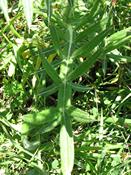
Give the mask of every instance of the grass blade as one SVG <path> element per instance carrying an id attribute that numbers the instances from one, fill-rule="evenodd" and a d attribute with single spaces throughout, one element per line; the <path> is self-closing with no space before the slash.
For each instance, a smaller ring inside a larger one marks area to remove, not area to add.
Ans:
<path id="1" fill-rule="evenodd" d="M 24 14 L 26 18 L 27 23 L 29 30 L 29 32 L 31 27 L 33 16 L 33 0 L 22 0 L 22 4 L 24 8 Z"/>
<path id="2" fill-rule="evenodd" d="M 131 57 L 128 56 L 116 55 L 112 53 L 111 54 L 107 54 L 107 56 L 110 60 L 110 58 L 114 60 L 114 61 L 118 61 L 126 63 L 130 63 L 131 61 Z"/>
<path id="3" fill-rule="evenodd" d="M 109 117 L 106 119 L 105 120 L 106 123 L 118 124 L 122 126 L 124 125 L 125 127 L 129 127 L 131 130 L 131 119 L 128 119 L 124 118 L 126 119 L 122 118 L 115 118 Z"/>
<path id="4" fill-rule="evenodd" d="M 48 21 L 48 25 L 50 22 L 52 12 L 51 5 L 51 0 L 47 0 L 45 1 L 47 10 Z"/>
<path id="5" fill-rule="evenodd" d="M 2 10 L 4 14 L 6 21 L 9 22 L 8 8 L 8 1 L 6 0 L 0 0 L 0 7 Z"/>

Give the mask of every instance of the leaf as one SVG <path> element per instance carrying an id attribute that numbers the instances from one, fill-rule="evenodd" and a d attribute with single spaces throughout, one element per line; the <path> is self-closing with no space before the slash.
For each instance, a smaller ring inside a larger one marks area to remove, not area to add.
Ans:
<path id="1" fill-rule="evenodd" d="M 73 169 L 74 161 L 74 145 L 72 132 L 71 121 L 70 117 L 65 113 L 64 113 L 62 117 L 63 121 L 62 119 L 62 126 L 60 132 L 60 148 L 61 162 L 61 166 L 63 175 L 71 175 L 72 169 Z"/>
<path id="2" fill-rule="evenodd" d="M 39 93 L 39 95 L 44 95 L 46 97 L 53 94 L 54 93 L 58 90 L 59 86 L 55 85 L 57 84 L 53 84 L 49 86 Z"/>
<path id="3" fill-rule="evenodd" d="M 48 25 L 50 23 L 51 15 L 52 14 L 51 3 L 52 0 L 47 0 L 45 1 L 47 10 L 48 21 Z"/>
<path id="4" fill-rule="evenodd" d="M 60 121 L 60 113 L 58 109 L 56 108 L 50 108 L 43 110 L 43 111 L 31 113 L 23 116 L 23 123 L 22 127 L 21 132 L 23 135 L 30 133 L 32 130 L 37 131 L 33 133 L 32 134 L 32 135 L 37 133 L 38 132 L 39 132 L 43 133 L 48 132 L 55 128 L 59 123 Z"/>
<path id="5" fill-rule="evenodd" d="M 8 8 L 8 1 L 6 0 L 0 0 L 0 7 L 2 10 L 4 14 L 6 21 L 9 22 Z"/>
<path id="6" fill-rule="evenodd" d="M 53 118 L 52 121 L 51 121 L 39 126 L 39 128 L 36 127 L 34 131 L 36 133 L 34 135 L 37 133 L 43 134 L 44 133 L 50 132 L 51 131 L 60 124 L 61 120 L 61 116 L 59 112 L 57 115 L 57 119 L 56 117 L 53 121 Z"/>
<path id="7" fill-rule="evenodd" d="M 95 63 L 98 58 L 102 53 L 102 49 L 100 49 L 98 50 L 85 61 L 77 67 L 74 71 L 69 74 L 68 79 L 69 80 L 73 80 L 77 78 L 83 74 L 87 71 L 88 71 L 91 66 Z"/>
<path id="8" fill-rule="evenodd" d="M 71 83 L 71 86 L 73 90 L 80 92 L 84 92 L 92 89 L 92 87 L 88 87 L 74 83 Z"/>
<path id="9" fill-rule="evenodd" d="M 117 42 L 130 35 L 131 31 L 131 27 L 127 27 L 129 28 L 124 29 L 113 34 L 106 39 L 108 43 L 109 42 Z"/>
<path id="10" fill-rule="evenodd" d="M 57 84 L 59 84 L 61 81 L 61 79 L 60 79 L 58 74 L 54 68 L 53 67 L 42 54 L 43 53 L 40 53 L 42 60 L 43 58 L 44 67 L 46 71 L 52 80 Z"/>
<path id="11" fill-rule="evenodd" d="M 116 55 L 112 53 L 111 54 L 107 54 L 107 57 L 113 59 L 114 61 L 118 61 L 126 63 L 130 63 L 131 61 L 131 57 L 128 56 Z"/>
<path id="12" fill-rule="evenodd" d="M 65 108 L 70 106 L 71 104 L 71 98 L 70 100 L 71 96 L 71 85 L 68 83 L 64 83 L 60 85 L 62 86 L 59 87 L 58 97 L 59 101 L 58 99 L 58 107 L 61 111 L 64 110 L 65 110 Z"/>
<path id="13" fill-rule="evenodd" d="M 76 50 L 74 52 L 72 55 L 72 57 L 73 59 L 77 57 L 84 56 L 85 57 L 86 56 L 90 56 L 91 52 L 92 50 L 93 52 L 93 50 L 97 45 L 98 47 L 101 42 L 102 44 L 103 39 L 108 35 L 109 31 L 110 30 L 106 30 L 104 31 L 103 31 L 99 34 L 95 36 L 92 40 L 88 42 L 83 46 Z"/>
<path id="14" fill-rule="evenodd" d="M 87 123 L 97 121 L 96 117 L 95 116 L 91 116 L 90 118 L 90 114 L 80 109 L 73 106 L 72 106 L 68 108 L 67 111 L 68 115 L 69 115 L 75 120 L 78 122 L 83 123 Z"/>
<path id="15" fill-rule="evenodd" d="M 52 53 L 54 54 L 50 54 L 48 57 L 48 62 L 51 63 L 52 62 L 56 55 L 56 53 Z"/>
<path id="16" fill-rule="evenodd" d="M 88 59 L 78 66 L 74 71 L 69 74 L 68 79 L 69 80 L 73 80 L 77 78 L 81 75 L 85 73 L 87 71 L 88 71 L 91 66 L 95 63 L 99 56 L 103 53 L 102 48 L 98 49 L 92 56 L 90 53 L 96 46 L 100 46 L 100 43 L 101 45 L 103 41 L 106 36 L 108 35 L 109 31 L 110 30 L 106 30 L 102 32 L 94 38 L 87 44 L 83 46 L 78 49 L 72 54 L 72 58 L 77 57 L 79 57 L 85 55 L 83 56 L 88 56 Z"/>
<path id="17" fill-rule="evenodd" d="M 74 0 L 68 0 L 69 7 L 70 5 L 72 7 L 74 4 Z"/>
<path id="18" fill-rule="evenodd" d="M 124 125 L 125 127 L 129 127 L 130 129 L 131 125 L 131 119 L 121 118 L 117 118 L 109 117 L 105 119 L 105 122 L 109 123 L 118 124 L 122 126 Z"/>
<path id="19" fill-rule="evenodd" d="M 66 107 L 69 107 L 71 104 L 71 88 L 70 84 L 67 83 L 66 80 L 64 81 L 59 90 L 58 97 L 58 108 L 60 109 L 61 113 L 62 120 L 62 124 L 60 132 L 60 147 L 61 163 L 61 167 L 63 175 L 71 175 L 71 172 L 73 168 L 74 162 L 74 146 L 72 130 L 70 114 L 69 116 L 66 112 Z"/>
<path id="20" fill-rule="evenodd" d="M 53 42 L 53 44 L 56 50 L 57 54 L 61 56 L 62 55 L 61 50 L 61 37 L 60 37 L 62 34 L 61 30 L 56 26 L 55 25 L 54 23 L 51 23 L 49 27 L 50 27 L 50 31 Z"/>
<path id="21" fill-rule="evenodd" d="M 86 28 L 81 32 L 80 32 L 76 38 L 76 40 L 77 42 L 84 38 L 86 38 L 92 34 L 94 32 L 98 31 L 98 33 L 101 29 L 101 28 L 105 29 L 105 27 L 109 19 L 107 18 L 105 18 L 97 22 L 95 22 L 93 23 L 88 25 L 87 28 Z"/>
<path id="22" fill-rule="evenodd" d="M 98 15 L 98 12 L 100 8 L 101 2 L 102 1 L 94 0 L 92 8 L 88 16 L 89 16 L 89 18 L 95 19 L 96 15 Z M 101 8 L 101 10 L 102 10 L 102 9 Z"/>
<path id="23" fill-rule="evenodd" d="M 11 62 L 9 66 L 8 72 L 8 76 L 11 77 L 15 74 L 15 64 Z"/>
<path id="24" fill-rule="evenodd" d="M 22 4 L 24 8 L 24 14 L 26 18 L 27 23 L 29 30 L 30 30 L 32 22 L 33 16 L 33 0 L 22 0 Z"/>
<path id="25" fill-rule="evenodd" d="M 131 35 L 131 27 L 129 27 L 125 29 L 117 32 L 113 34 L 109 37 L 106 39 L 106 43 L 107 43 L 105 50 L 106 53 L 111 51 L 115 49 L 120 47 L 121 46 L 122 46 L 129 41 L 130 41 L 131 37 L 130 33 Z"/>
<path id="26" fill-rule="evenodd" d="M 84 15 L 84 17 L 83 17 L 78 21 L 80 21 L 77 26 L 77 29 L 79 29 L 83 27 L 88 24 L 92 24 L 90 23 L 94 22 L 94 20 L 97 15 L 98 11 L 100 7 L 100 4 L 101 2 L 97 0 L 95 0 L 93 3 L 91 10 L 89 14 L 87 13 L 88 14 Z"/>

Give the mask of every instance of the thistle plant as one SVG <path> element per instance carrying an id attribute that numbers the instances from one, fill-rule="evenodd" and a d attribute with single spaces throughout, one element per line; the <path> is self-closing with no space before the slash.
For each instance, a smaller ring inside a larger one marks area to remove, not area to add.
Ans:
<path id="1" fill-rule="evenodd" d="M 126 59 L 127 62 L 129 58 L 125 57 L 120 54 L 116 55 L 114 51 L 116 49 L 123 46 L 127 42 L 129 41 L 130 37 L 129 32 L 130 34 L 131 27 L 122 30 L 115 33 L 112 26 L 112 7 L 107 11 L 105 1 L 100 1 L 96 0 L 92 2 L 92 6 L 89 12 L 86 8 L 87 2 L 81 1 L 85 6 L 85 10 L 81 14 L 75 9 L 79 5 L 79 1 L 75 1 L 71 0 L 66 2 L 66 6 L 64 10 L 61 14 L 53 13 L 51 7 L 51 0 L 46 1 L 47 5 L 47 20 L 45 22 L 50 32 L 50 35 L 53 46 L 52 46 L 59 60 L 57 65 L 55 65 L 53 60 L 50 64 L 44 51 L 45 50 L 38 50 L 38 57 L 40 57 L 44 65 L 44 69 L 52 81 L 52 84 L 45 88 L 43 94 L 46 97 L 57 93 L 57 103 L 56 107 L 49 107 L 39 112 L 35 112 L 27 114 L 23 117 L 22 134 L 22 138 L 24 146 L 26 147 L 28 142 L 28 136 L 32 137 L 36 136 L 41 135 L 52 130 L 57 126 L 60 125 L 60 134 L 59 138 L 60 146 L 61 166 L 61 170 L 64 175 L 70 175 L 73 169 L 74 161 L 74 145 L 73 136 L 72 121 L 74 120 L 85 123 L 92 122 L 100 120 L 95 117 L 91 118 L 88 113 L 72 105 L 72 95 L 74 91 L 79 91 L 83 92 L 88 90 L 90 87 L 77 84 L 77 79 L 85 73 L 87 73 L 91 67 L 95 64 L 98 59 L 103 61 L 105 59 Z M 38 136 L 38 140 L 29 146 L 27 149 L 34 150 L 40 144 Z M 28 24 L 30 30 L 31 28 L 31 22 L 32 14 L 25 13 Z M 117 122 L 118 119 L 113 120 L 109 117 L 105 122 Z M 131 124 L 129 119 L 127 119 L 123 122 L 130 125 Z M 81 63 L 80 58 L 82 58 L 82 62 Z M 30 8 L 32 7 L 30 4 Z"/>
<path id="2" fill-rule="evenodd" d="M 48 132 L 58 125 L 60 124 L 60 147 L 61 163 L 62 173 L 65 175 L 70 175 L 72 171 L 74 163 L 74 146 L 72 124 L 72 120 L 74 119 L 80 122 L 92 122 L 98 119 L 94 118 L 90 118 L 88 114 L 80 109 L 73 107 L 71 101 L 72 95 L 72 91 L 85 91 L 89 88 L 78 84 L 73 81 L 88 71 L 90 67 L 94 65 L 97 59 L 111 58 L 109 57 L 115 58 L 115 56 L 112 52 L 112 50 L 116 49 L 129 40 L 130 36 L 128 34 L 130 28 L 125 29 L 114 34 L 111 24 L 111 11 L 105 15 L 103 11 L 99 17 L 99 10 L 102 5 L 102 1 L 95 1 L 92 8 L 90 12 L 82 16 L 78 19 L 74 20 L 75 16 L 75 4 L 72 0 L 67 6 L 65 12 L 61 18 L 54 14 L 48 21 L 48 25 L 55 50 L 61 61 L 59 66 L 56 67 L 49 63 L 43 51 L 39 51 L 39 56 L 43 59 L 44 67 L 47 73 L 54 83 L 48 87 L 43 93 L 47 96 L 57 92 L 58 96 L 57 101 L 57 106 L 46 109 L 38 113 L 26 115 L 24 121 L 22 132 L 23 134 L 27 134 L 32 133 L 32 130 L 37 128 L 37 132 L 43 133 Z M 86 59 L 81 64 L 76 64 L 77 60 L 81 57 Z"/>

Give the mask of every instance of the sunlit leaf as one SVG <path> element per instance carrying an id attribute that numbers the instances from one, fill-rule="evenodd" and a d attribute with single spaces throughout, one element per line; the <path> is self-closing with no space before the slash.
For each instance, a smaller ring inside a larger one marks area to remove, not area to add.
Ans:
<path id="1" fill-rule="evenodd" d="M 15 74 L 15 67 L 14 63 L 11 62 L 8 70 L 8 76 L 11 77 Z"/>
<path id="2" fill-rule="evenodd" d="M 27 23 L 29 30 L 30 30 L 32 22 L 33 16 L 33 0 L 22 0 L 22 4 L 24 8 L 24 14 L 26 18 Z"/>
<path id="3" fill-rule="evenodd" d="M 97 121 L 96 117 L 94 116 L 90 116 L 90 114 L 78 108 L 71 106 L 73 107 L 71 107 L 67 109 L 67 113 L 75 120 L 78 122 L 83 123 L 87 123 Z"/>
<path id="4" fill-rule="evenodd" d="M 23 116 L 23 123 L 22 127 L 21 132 L 23 135 L 31 133 L 31 131 L 33 131 L 32 135 L 34 135 L 39 132 L 39 133 L 43 133 L 48 132 L 53 129 L 59 124 L 60 120 L 60 114 L 59 109 L 55 108 L 50 108 L 43 110 L 44 111 L 30 113 L 26 115 Z"/>
<path id="5" fill-rule="evenodd" d="M 120 55 L 116 55 L 112 53 L 110 54 L 108 54 L 107 57 L 114 60 L 115 61 L 119 61 L 125 63 L 131 62 L 131 57 L 127 56 Z"/>
<path id="6" fill-rule="evenodd" d="M 130 41 L 131 39 L 131 27 L 127 27 L 129 28 L 124 29 L 113 34 L 106 39 L 106 40 L 107 46 L 106 44 L 105 52 L 109 52 L 124 45 L 126 43 Z"/>
<path id="7" fill-rule="evenodd" d="M 8 8 L 8 1 L 6 0 L 0 0 L 0 7 L 2 10 L 4 14 L 6 21 L 9 22 Z"/>
<path id="8" fill-rule="evenodd" d="M 74 145 L 72 132 L 71 121 L 70 117 L 64 113 L 62 117 L 63 119 L 62 126 L 60 132 L 60 148 L 61 162 L 61 166 L 63 174 L 64 175 L 71 175 L 72 169 L 73 169 L 74 161 Z M 65 115 L 67 116 L 64 116 Z"/>

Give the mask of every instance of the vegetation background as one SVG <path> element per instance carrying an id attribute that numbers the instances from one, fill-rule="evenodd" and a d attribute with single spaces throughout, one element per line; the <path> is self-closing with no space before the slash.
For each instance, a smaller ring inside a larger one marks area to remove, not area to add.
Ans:
<path id="1" fill-rule="evenodd" d="M 21 174 L 25 175 L 60 174 L 68 175 L 72 174 L 77 175 L 130 175 L 130 170 L 131 156 L 130 152 L 131 108 L 129 100 L 131 96 L 130 91 L 130 79 L 131 75 L 130 66 L 131 59 L 130 54 L 130 34 L 131 30 L 130 23 L 130 16 L 131 4 L 129 0 L 72 0 L 65 1 L 61 0 L 22 0 L 18 1 L 14 0 L 0 0 L 0 5 L 1 9 L 0 14 L 0 175 L 16 175 Z"/>

